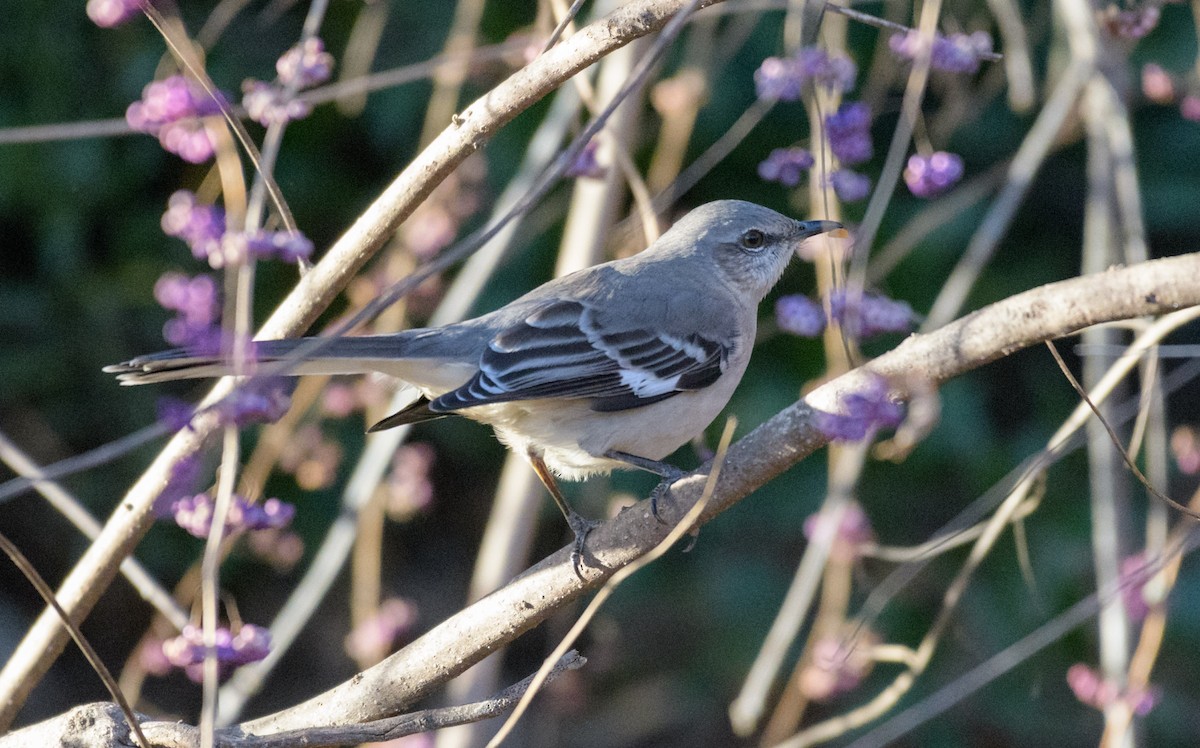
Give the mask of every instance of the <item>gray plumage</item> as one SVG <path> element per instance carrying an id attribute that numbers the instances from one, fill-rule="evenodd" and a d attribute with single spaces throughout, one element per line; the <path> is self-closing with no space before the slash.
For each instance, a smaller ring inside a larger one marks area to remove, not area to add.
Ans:
<path id="1" fill-rule="evenodd" d="M 781 276 L 798 245 L 806 238 L 841 226 L 829 221 L 798 222 L 761 206 L 741 201 L 718 201 L 692 210 L 643 253 L 556 278 L 490 314 L 444 327 L 332 340 L 313 358 L 296 362 L 291 374 L 383 372 L 417 387 L 424 399 L 376 426 L 385 427 L 457 413 L 492 425 L 503 442 L 572 480 L 630 464 L 622 454 L 660 461 L 707 426 L 724 407 L 745 370 L 755 336 L 758 305 Z M 141 357 L 107 368 L 126 385 L 224 375 L 230 370 L 219 360 L 177 350 Z M 285 359 L 303 340 L 258 342 L 259 361 Z"/>

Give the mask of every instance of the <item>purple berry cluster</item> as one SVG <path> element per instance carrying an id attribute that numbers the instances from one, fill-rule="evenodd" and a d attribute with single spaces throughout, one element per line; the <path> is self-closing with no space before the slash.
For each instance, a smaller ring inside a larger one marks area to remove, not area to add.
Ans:
<path id="1" fill-rule="evenodd" d="M 218 206 L 202 204 L 193 192 L 186 190 L 178 190 L 168 199 L 168 207 L 161 220 L 161 227 L 166 235 L 181 239 L 188 245 L 196 259 L 206 261 L 211 257 L 220 255 L 221 241 L 226 231 L 225 211 Z"/>
<path id="2" fill-rule="evenodd" d="M 1177 102 L 1181 116 L 1189 121 L 1200 122 L 1200 95 L 1193 90 L 1180 95 L 1180 89 L 1188 87 L 1184 83 L 1177 81 L 1175 77 L 1161 66 L 1154 63 L 1146 63 L 1141 70 L 1141 90 L 1146 99 L 1157 104 L 1171 105 Z"/>
<path id="3" fill-rule="evenodd" d="M 826 702 L 856 689 L 870 673 L 875 663 L 869 652 L 877 637 L 864 630 L 851 637 L 840 634 L 832 634 L 821 637 L 814 642 L 810 659 L 803 668 L 797 683 L 799 690 L 809 699 L 819 702 Z"/>
<path id="4" fill-rule="evenodd" d="M 765 59 L 754 75 L 757 94 L 760 99 L 779 101 L 794 101 L 799 100 L 805 86 L 809 84 L 817 85 L 831 91 L 846 92 L 853 88 L 857 75 L 857 68 L 853 61 L 843 55 L 829 55 L 824 50 L 809 47 L 799 50 L 795 55 L 788 57 L 772 57 Z"/>
<path id="5" fill-rule="evenodd" d="M 873 155 L 873 146 L 870 134 L 871 110 L 864 102 L 852 101 L 843 103 L 836 112 L 825 115 L 825 127 L 830 149 L 842 166 L 830 176 L 830 184 L 841 199 L 847 202 L 855 202 L 866 197 L 870 189 L 870 178 L 845 167 L 855 166 L 870 160 Z"/>
<path id="6" fill-rule="evenodd" d="M 295 514 L 295 506 L 271 497 L 261 503 L 252 503 L 240 496 L 235 495 L 226 520 L 224 535 L 247 531 L 282 528 L 289 525 Z M 171 512 L 175 522 L 190 534 L 199 538 L 207 538 L 211 530 L 214 508 L 214 500 L 207 492 L 177 499 L 172 505 Z"/>
<path id="7" fill-rule="evenodd" d="M 829 296 L 830 314 L 843 328 L 847 334 L 859 339 L 866 339 L 882 333 L 897 332 L 907 332 L 911 329 L 915 314 L 910 305 L 903 301 L 890 299 L 882 295 L 872 293 L 850 292 L 843 288 L 832 290 Z"/>
<path id="8" fill-rule="evenodd" d="M 886 380 L 880 377 L 873 377 L 863 389 L 841 396 L 841 413 L 817 412 L 817 427 L 828 439 L 836 441 L 860 441 L 878 428 L 891 428 L 899 425 L 903 418 L 903 406 L 890 398 Z"/>
<path id="9" fill-rule="evenodd" d="M 164 425 L 172 431 L 178 431 L 189 426 L 196 411 L 195 407 L 190 403 L 181 399 L 168 396 L 164 396 L 156 399 L 156 420 Z M 191 462 L 182 460 L 176 463 L 177 466 Z M 168 490 L 164 490 L 164 494 L 170 493 Z"/>
<path id="10" fill-rule="evenodd" d="M 433 448 L 426 443 L 411 443 L 401 447 L 394 455 L 391 470 L 386 481 L 386 510 L 389 517 L 398 522 L 406 521 L 415 515 L 429 508 L 434 498 L 434 491 L 430 476 L 435 456 Z"/>
<path id="11" fill-rule="evenodd" d="M 276 69 L 279 81 L 283 86 L 294 87 L 298 90 L 312 87 L 325 82 L 331 77 L 334 61 L 333 55 L 326 51 L 323 41 L 318 37 L 313 36 L 306 39 L 285 52 L 276 62 Z"/>
<path id="12" fill-rule="evenodd" d="M 220 207 L 200 203 L 195 194 L 185 190 L 179 190 L 172 195 L 161 221 L 164 234 L 185 240 L 196 259 L 207 261 L 214 269 L 242 263 L 252 259 L 274 259 L 291 263 L 301 262 L 311 256 L 314 244 L 301 233 L 285 231 L 275 232 L 260 230 L 250 234 L 226 231 L 225 214 Z"/>
<path id="13" fill-rule="evenodd" d="M 968 34 L 935 35 L 930 56 L 930 64 L 933 69 L 949 72 L 970 74 L 978 71 L 981 59 L 993 53 L 993 41 L 988 33 L 980 31 Z M 889 48 L 897 57 L 907 60 L 915 60 L 924 47 L 924 39 L 917 29 L 911 29 L 906 32 L 893 35 L 889 40 Z"/>
<path id="14" fill-rule="evenodd" d="M 204 465 L 198 454 L 191 454 L 175 462 L 170 471 L 167 482 L 155 500 L 154 509 L 155 516 L 161 519 L 173 518 L 173 504 L 179 497 L 191 495 L 199 483 Z M 162 417 L 164 410 L 169 411 L 166 415 L 174 421 L 173 425 L 179 428 L 186 427 L 194 411 L 190 405 L 174 398 L 160 398 L 159 405 L 160 420 L 168 420 Z"/>
<path id="15" fill-rule="evenodd" d="M 1124 702 L 1135 715 L 1142 716 L 1149 714 L 1157 703 L 1159 696 L 1156 689 L 1149 688 L 1123 692 L 1119 685 L 1108 679 L 1094 669 L 1081 663 L 1076 663 L 1069 668 L 1066 675 L 1067 683 L 1078 700 L 1084 704 L 1102 711 L 1106 710 L 1118 702 Z"/>
<path id="16" fill-rule="evenodd" d="M 819 337 L 826 327 L 826 318 L 825 313 L 820 304 L 805 295 L 782 295 L 775 303 L 775 316 L 779 328 L 786 332 L 803 337 L 810 338 Z"/>
<path id="17" fill-rule="evenodd" d="M 419 260 L 430 259 L 450 244 L 468 219 L 479 210 L 486 185 L 487 167 L 485 158 L 467 158 L 459 168 L 437 186 L 426 200 L 417 207 L 400 229 L 400 235 L 409 251 Z M 428 281 L 417 289 L 417 293 L 409 297 L 409 311 L 414 310 L 414 302 L 431 298 L 424 295 L 427 289 L 436 289 L 438 280 L 431 278 L 432 284 Z M 382 279 L 386 285 L 393 279 Z"/>
<path id="18" fill-rule="evenodd" d="M 241 624 L 236 634 L 221 626 L 215 633 L 215 653 L 223 677 L 239 666 L 264 659 L 270 651 L 271 639 L 268 629 L 250 624 Z M 196 682 L 202 681 L 204 660 L 206 651 L 202 628 L 192 625 L 186 625 L 179 636 L 163 641 L 161 647 L 162 653 L 170 664 L 183 669 L 190 679 Z"/>
<path id="19" fill-rule="evenodd" d="M 1143 38 L 1158 26 L 1161 15 L 1161 7 L 1153 2 L 1145 2 L 1132 7 L 1124 7 L 1116 3 L 1111 3 L 1098 12 L 1100 24 L 1114 37 L 1122 39 L 1135 40 Z"/>
<path id="20" fill-rule="evenodd" d="M 871 112 L 869 106 L 862 102 L 853 101 L 843 103 L 836 112 L 826 115 L 825 124 L 830 147 L 833 153 L 844 166 L 853 166 L 867 161 L 873 156 L 873 148 L 870 136 Z"/>
<path id="21" fill-rule="evenodd" d="M 273 259 L 289 263 L 297 263 L 311 256 L 313 249 L 313 243 L 300 232 L 259 230 L 252 233 L 232 232 L 223 237 L 222 246 L 225 263 L 241 263 L 251 259 Z"/>
<path id="22" fill-rule="evenodd" d="M 848 563 L 856 559 L 859 554 L 858 550 L 862 545 L 875 541 L 875 535 L 869 518 L 857 503 L 851 502 L 843 511 L 839 524 L 835 531 L 832 555 L 842 561 Z M 803 524 L 803 532 L 806 538 L 811 540 L 824 523 L 821 518 L 821 512 L 808 515 Z"/>
<path id="23" fill-rule="evenodd" d="M 1174 79 L 1163 67 L 1155 63 L 1145 63 L 1141 71 L 1141 87 L 1143 95 L 1150 101 L 1157 104 L 1172 104 L 1176 97 L 1176 87 Z"/>
<path id="24" fill-rule="evenodd" d="M 847 333 L 858 339 L 864 339 L 888 332 L 909 332 L 916 315 L 907 303 L 872 293 L 852 295 L 843 289 L 836 289 L 829 296 L 829 317 L 843 327 Z M 819 303 L 802 295 L 785 295 L 777 300 L 775 310 L 777 324 L 784 331 L 803 337 L 815 338 L 822 333 L 827 323 L 826 313 Z"/>
<path id="25" fill-rule="evenodd" d="M 1186 475 L 1195 475 L 1200 474 L 1200 432 L 1195 427 L 1188 425 L 1182 425 L 1177 427 L 1172 431 L 1170 439 L 1170 448 L 1176 465 L 1180 472 Z"/>
<path id="26" fill-rule="evenodd" d="M 284 415 L 290 406 L 290 387 L 283 378 L 258 378 L 244 383 L 231 393 L 215 407 L 222 423 L 241 427 L 257 423 L 270 423 L 276 421 Z"/>
<path id="27" fill-rule="evenodd" d="M 903 174 L 904 179 L 910 191 L 917 197 L 930 198 L 941 194 L 960 181 L 964 173 L 964 166 L 962 158 L 956 154 L 943 151 L 938 151 L 927 156 L 915 154 L 909 158 Z"/>
<path id="28" fill-rule="evenodd" d="M 344 648 L 348 655 L 365 667 L 382 661 L 392 650 L 397 640 L 411 632 L 418 619 L 418 609 L 415 603 L 402 598 L 389 598 L 381 603 L 377 611 L 354 627 L 344 640 Z"/>
<path id="29" fill-rule="evenodd" d="M 326 51 L 322 40 L 317 37 L 312 37 L 286 51 L 276 62 L 277 79 L 273 84 L 249 78 L 243 84 L 243 104 L 250 118 L 263 125 L 268 126 L 302 118 L 311 113 L 311 105 L 295 97 L 295 92 L 323 83 L 331 77 L 334 60 L 332 55 Z"/>
<path id="30" fill-rule="evenodd" d="M 336 480 L 338 467 L 343 457 L 343 450 L 339 442 L 325 435 L 318 423 L 307 423 L 297 428 L 289 442 L 289 448 L 280 455 L 277 465 L 281 472 L 291 474 L 301 489 L 311 491 L 324 489 L 332 485 Z"/>
<path id="31" fill-rule="evenodd" d="M 221 113 L 221 105 L 197 84 L 181 75 L 174 75 L 162 80 L 152 82 L 143 89 L 142 98 L 128 106 L 125 119 L 133 130 L 156 135 L 164 149 L 177 155 L 191 163 L 202 163 L 213 157 L 214 145 L 201 118 Z"/>
<path id="32" fill-rule="evenodd" d="M 871 181 L 869 177 L 864 174 L 848 169 L 840 169 L 830 174 L 829 183 L 839 198 L 845 202 L 857 202 L 866 198 L 870 191 Z"/>
<path id="33" fill-rule="evenodd" d="M 814 165 L 814 158 L 808 150 L 800 147 L 774 149 L 765 160 L 758 165 L 757 170 L 759 177 L 765 181 L 778 183 L 788 187 L 794 187 L 799 184 L 805 172 Z"/>
<path id="34" fill-rule="evenodd" d="M 242 85 L 243 98 L 242 103 L 251 119 L 265 126 L 301 119 L 311 114 L 311 105 L 304 101 L 288 96 L 285 90 L 274 84 L 248 78 Z"/>
<path id="35" fill-rule="evenodd" d="M 214 354 L 220 350 L 221 331 L 217 324 L 220 314 L 220 304 L 217 286 L 211 276 L 201 275 L 190 277 L 178 272 L 168 272 L 159 278 L 154 287 L 154 296 L 157 302 L 166 309 L 175 312 L 176 316 L 164 323 L 163 335 L 166 342 L 179 347 L 185 347 L 197 353 Z"/>

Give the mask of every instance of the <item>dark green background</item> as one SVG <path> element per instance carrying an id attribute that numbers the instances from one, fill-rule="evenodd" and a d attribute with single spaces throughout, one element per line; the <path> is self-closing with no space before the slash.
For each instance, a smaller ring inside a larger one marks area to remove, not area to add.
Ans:
<path id="1" fill-rule="evenodd" d="M 151 423 L 159 394 L 197 395 L 197 386 L 121 389 L 100 367 L 159 347 L 166 313 L 152 302 L 152 282 L 166 270 L 201 271 L 182 243 L 162 236 L 158 222 L 171 191 L 196 185 L 204 171 L 163 152 L 150 136 L 128 136 L 0 147 L 0 429 L 44 464 L 91 449 Z M 563 693 L 542 700 L 529 719 L 527 739 L 538 745 L 734 745 L 724 714 L 777 609 L 805 545 L 801 525 L 824 495 L 824 459 L 819 456 L 793 469 L 705 528 L 691 554 L 674 553 L 632 578 L 606 607 L 580 648 L 592 660 Z M 882 542 L 920 543 L 1046 441 L 1076 400 L 1043 348 L 1014 354 L 942 388 L 943 421 L 906 463 L 869 465 L 859 495 Z M 79 3 L 11 3 L 0 33 L 0 128 L 119 117 L 153 75 L 163 53 L 163 42 L 143 19 L 111 32 L 92 26 Z M 915 694 L 927 693 L 1006 646 L 1092 590 L 1085 460 L 1076 454 L 1052 469 L 1043 507 L 1027 522 L 1037 589 L 1021 581 L 1011 535 L 988 558 Z M 301 227 L 322 251 L 415 154 L 430 85 L 423 82 L 372 95 L 363 116 L 348 120 L 327 106 L 289 128 L 277 176 Z M 485 427 L 441 421 L 418 432 L 438 450 L 435 505 L 428 515 L 386 529 L 385 588 L 417 601 L 426 628 L 460 607 L 503 450 Z M 1092 745 L 1098 738 L 1101 716 L 1075 701 L 1064 681 L 1069 664 L 1095 661 L 1096 635 L 1091 625 L 1075 632 L 908 738 L 910 745 Z M 996 258 L 970 298 L 971 308 L 1077 272 L 1085 185 L 1085 148 L 1071 141 L 1045 164 Z M 1137 161 L 1153 255 L 1195 251 L 1200 237 L 1200 124 L 1183 121 L 1174 108 L 1143 103 L 1132 92 Z M 1200 638 L 1198 581 L 1185 562 L 1156 678 L 1162 702 L 1145 723 L 1150 745 L 1181 745 L 1200 734 L 1193 649 Z M 344 585 L 335 591 L 253 708 L 257 714 L 293 703 L 354 674 L 340 647 L 348 623 Z M 807 128 L 800 105 L 783 104 L 680 203 L 737 197 L 796 212 L 783 188 L 758 182 L 754 167 L 769 151 L 803 138 Z M 824 370 L 818 343 L 777 336 L 763 343 L 730 407 L 745 432 L 794 400 L 801 387 Z M 255 2 L 209 55 L 209 72 L 222 88 L 235 92 L 244 77 L 270 78 L 275 58 L 297 38 L 303 15 L 294 9 L 269 22 Z M 781 51 L 777 13 L 765 15 L 744 49 L 711 78 L 712 91 L 689 150 L 694 157 L 723 133 L 753 99 L 752 73 L 763 58 Z M 24 550 L 51 583 L 60 580 L 86 546 L 81 537 L 31 493 L 0 505 L 0 528 Z M 983 213 L 977 206 L 937 230 L 888 280 L 883 290 L 925 311 Z M 937 146 L 962 153 L 970 177 L 1012 156 L 1034 115 L 1011 113 L 1002 96 L 985 101 L 979 116 Z M 374 70 L 427 59 L 439 51 L 452 11 L 451 3 L 394 3 Z M 961 550 L 937 561 L 890 605 L 879 624 L 892 642 L 915 643 L 931 622 L 947 581 L 965 556 Z M 118 669 L 151 615 L 123 581 L 116 582 L 83 628 L 112 668 Z M 266 624 L 295 582 L 239 553 L 222 575 L 247 620 Z M 106 695 L 73 648 L 58 663 L 21 717 L 24 723 Z M 525 242 L 486 293 L 484 305 L 502 304 L 550 276 L 559 223 Z M 1159 29 L 1132 51 L 1131 81 L 1145 59 L 1183 72 L 1196 54 L 1188 8 L 1170 6 Z M 64 482 L 103 518 L 155 452 L 152 446 Z M 164 524 L 139 545 L 138 557 L 169 586 L 199 554 L 200 542 Z M 0 564 L 0 659 L 42 607 L 18 573 Z M 535 106 L 486 145 L 489 199 L 503 188 L 544 108 Z M 272 480 L 270 491 L 298 505 L 297 528 L 313 548 L 336 511 L 337 490 L 302 495 L 286 477 Z M 518 641 L 507 662 L 512 681 L 526 675 L 570 621 L 564 616 Z M 146 694 L 161 708 L 192 721 L 200 692 L 180 676 L 150 682 Z M 530 4 L 492 2 L 487 7 L 484 36 L 498 42 L 534 18 Z M 342 49 L 358 4 L 333 2 L 323 35 L 335 55 Z M 265 269 L 256 295 L 260 321 L 287 290 L 292 271 Z M 925 206 L 900 187 L 884 223 L 880 245 Z M 877 156 L 865 169 L 876 177 L 900 101 L 895 91 L 874 126 Z M 1045 7 L 1027 9 L 1042 89 L 1049 31 Z M 1198 421 L 1195 385 L 1187 385 L 1168 404 L 1172 424 Z M 565 542 L 564 528 L 547 501 L 537 551 L 546 554 Z M 326 427 L 342 439 L 350 463 L 362 448 L 361 423 L 353 418 Z M 893 669 L 881 666 L 865 687 L 811 716 L 845 710 L 882 685 Z M 965 24 L 985 17 L 981 3 L 951 3 L 945 13 Z M 779 292 L 811 291 L 812 270 L 795 266 Z M 871 55 L 876 33 L 855 27 L 851 37 L 860 65 Z M 859 591 L 872 589 L 891 567 L 867 562 L 857 578 Z M 496 65 L 469 80 L 467 96 L 479 95 L 504 74 Z M 599 486 L 572 490 L 587 514 L 600 512 Z M 643 494 L 652 483 L 643 475 L 616 476 L 616 487 Z M 184 15 L 194 30 L 210 9 L 209 3 L 188 3 Z M 1171 495 L 1187 497 L 1195 483 L 1176 475 Z M 545 207 L 556 216 L 565 193 L 561 188 Z M 899 341 L 896 336 L 867 346 L 876 354 Z M 644 162 L 652 143 L 631 144 Z M 675 461 L 689 467 L 695 459 L 685 448 Z"/>

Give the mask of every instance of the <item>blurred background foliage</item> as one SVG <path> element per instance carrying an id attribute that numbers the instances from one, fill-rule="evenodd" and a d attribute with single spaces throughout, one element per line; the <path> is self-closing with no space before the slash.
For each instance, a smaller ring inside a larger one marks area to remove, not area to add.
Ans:
<path id="1" fill-rule="evenodd" d="M 0 146 L 0 429 L 42 464 L 85 452 L 152 423 L 160 395 L 199 396 L 200 384 L 121 389 L 100 367 L 160 348 L 165 313 L 151 297 L 154 280 L 167 270 L 201 271 L 182 242 L 164 236 L 158 224 L 170 193 L 197 186 L 208 167 L 187 165 L 141 134 Z M 590 665 L 555 684 L 527 719 L 524 740 L 531 745 L 732 745 L 726 709 L 777 610 L 805 544 L 802 525 L 825 494 L 824 459 L 806 460 L 703 529 L 694 551 L 671 554 L 631 579 L 600 615 L 581 647 Z M 1044 350 L 1035 347 L 949 383 L 940 392 L 943 420 L 906 462 L 870 464 L 858 495 L 882 543 L 919 544 L 1046 441 L 1077 400 Z M 0 128 L 120 118 L 163 62 L 163 41 L 143 19 L 113 31 L 94 27 L 79 4 L 35 0 L 6 7 L 0 38 Z M 1026 522 L 1035 587 L 1021 578 L 1011 534 L 985 563 L 933 664 L 907 703 L 992 655 L 1093 589 L 1084 458 L 1074 454 L 1052 469 L 1043 506 Z M 431 83 L 423 80 L 371 94 L 362 113 L 351 117 L 326 104 L 288 130 L 276 175 L 300 226 L 322 252 L 416 154 Z M 484 426 L 447 420 L 419 428 L 413 439 L 434 447 L 433 504 L 422 514 L 385 526 L 383 590 L 411 601 L 419 618 L 408 639 L 460 608 L 504 451 Z M 1175 107 L 1149 104 L 1137 92 L 1138 70 L 1147 61 L 1184 75 L 1196 57 L 1195 30 L 1187 5 L 1164 6 L 1160 25 L 1128 53 L 1129 95 L 1151 252 L 1158 257 L 1200 248 L 1200 124 L 1183 119 Z M 906 739 L 909 745 L 1094 745 L 1102 719 L 1073 698 L 1064 677 L 1072 662 L 1095 662 L 1096 635 L 1091 625 L 1075 632 Z M 1043 166 L 1007 238 L 970 298 L 970 308 L 1079 272 L 1086 155 L 1077 127 Z M 1185 562 L 1156 679 L 1162 698 L 1145 723 L 1150 745 L 1184 745 L 1200 734 L 1193 649 L 1200 638 L 1200 580 Z M 769 150 L 802 140 L 808 129 L 802 105 L 783 103 L 677 204 L 680 209 L 718 198 L 743 198 L 799 215 L 804 200 L 755 174 Z M 349 626 L 345 585 L 337 587 L 252 708 L 256 714 L 289 705 L 352 676 L 357 668 L 341 647 Z M 274 60 L 298 38 L 305 8 L 285 2 L 252 2 L 206 58 L 210 75 L 227 92 L 247 77 L 272 78 Z M 824 371 L 820 343 L 778 334 L 763 341 L 730 408 L 744 433 L 785 406 Z M 780 11 L 768 11 L 723 69 L 708 71 L 710 91 L 688 150 L 690 160 L 721 136 L 754 99 L 753 73 L 764 58 L 782 53 Z M 1000 87 L 973 90 L 975 111 L 937 147 L 963 154 L 968 180 L 1011 158 L 1037 112 L 1011 112 Z M 62 578 L 87 543 L 33 493 L 0 504 L 0 525 L 52 583 Z M 978 205 L 946 220 L 888 277 L 882 290 L 925 311 L 982 215 Z M 568 182 L 540 207 L 476 309 L 502 304 L 551 276 Z M 321 425 L 344 452 L 335 481 L 306 492 L 287 474 L 272 477 L 267 491 L 298 505 L 295 527 L 310 553 L 337 511 L 340 486 L 363 444 L 361 415 Z M 454 3 L 392 2 L 373 70 L 428 60 L 442 49 Z M 242 549 L 226 565 L 221 581 L 247 621 L 268 623 L 306 563 L 282 573 Z M 121 580 L 105 596 L 83 629 L 115 670 L 134 649 L 152 614 Z M 892 641 L 912 643 L 925 631 L 963 551 L 939 559 L 889 605 L 877 627 Z M 21 716 L 26 723 L 107 695 L 72 647 L 59 661 Z M 63 482 L 98 516 L 104 518 L 155 452 L 154 444 Z M 545 107 L 534 106 L 483 148 L 486 178 L 476 226 L 513 171 Z M 202 542 L 165 523 L 151 532 L 136 554 L 169 588 L 199 556 Z M 0 660 L 43 607 L 15 570 L 0 564 Z M 517 642 L 505 661 L 509 681 L 529 673 L 578 611 L 570 609 Z M 148 681 L 143 707 L 194 720 L 199 688 L 177 674 Z M 535 21 L 534 3 L 490 2 L 483 17 L 481 43 L 503 41 Z M 1057 43 L 1048 3 L 1024 3 L 1041 93 Z M 321 34 L 339 60 L 362 3 L 336 0 Z M 877 246 L 930 207 L 900 186 L 887 214 Z M 877 154 L 864 170 L 876 177 L 899 109 L 899 89 L 892 88 L 873 126 Z M 256 294 L 262 320 L 295 280 L 293 269 L 265 268 Z M 990 28 L 983 2 L 947 2 L 944 27 Z M 502 62 L 475 66 L 461 101 L 482 94 L 513 69 Z M 566 531 L 547 500 L 535 552 L 537 558 L 563 545 Z M 570 490 L 586 515 L 606 512 L 606 485 L 598 480 Z M 1171 424 L 1200 421 L 1194 383 L 1170 399 Z M 888 681 L 882 666 L 860 689 L 814 711 L 813 718 L 843 710 Z M 879 37 L 876 30 L 851 24 L 851 54 L 865 71 Z M 796 263 L 776 293 L 811 292 L 814 272 Z M 647 107 L 641 139 L 628 145 L 643 168 L 653 148 L 654 116 Z M 892 567 L 868 560 L 857 572 L 857 589 L 870 590 Z M 613 477 L 613 488 L 643 496 L 653 481 L 633 474 Z M 189 1 L 181 9 L 190 29 L 199 27 L 215 4 Z M 1170 493 L 1185 497 L 1195 486 L 1177 475 Z M 690 467 L 696 458 L 685 448 L 674 461 Z M 861 219 L 861 203 L 845 208 L 850 222 Z M 899 341 L 893 336 L 867 349 L 878 353 Z M 930 100 L 963 92 L 933 89 Z"/>

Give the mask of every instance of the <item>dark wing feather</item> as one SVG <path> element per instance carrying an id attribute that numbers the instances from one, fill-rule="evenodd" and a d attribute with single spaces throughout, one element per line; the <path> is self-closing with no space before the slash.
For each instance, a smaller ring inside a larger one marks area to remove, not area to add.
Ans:
<path id="1" fill-rule="evenodd" d="M 367 429 L 367 433 L 373 433 L 405 425 L 419 423 L 444 417 L 449 414 L 433 412 L 430 408 L 430 401 L 422 396 L 412 403 L 398 411 L 378 421 Z"/>
<path id="2" fill-rule="evenodd" d="M 700 333 L 677 336 L 646 328 L 607 330 L 597 322 L 589 307 L 578 301 L 555 301 L 495 335 L 482 355 L 479 372 L 463 386 L 430 402 L 429 410 L 439 414 L 479 405 L 539 398 L 588 398 L 596 411 L 618 411 L 655 403 L 681 392 L 709 386 L 720 377 L 730 353 L 729 347 Z"/>

